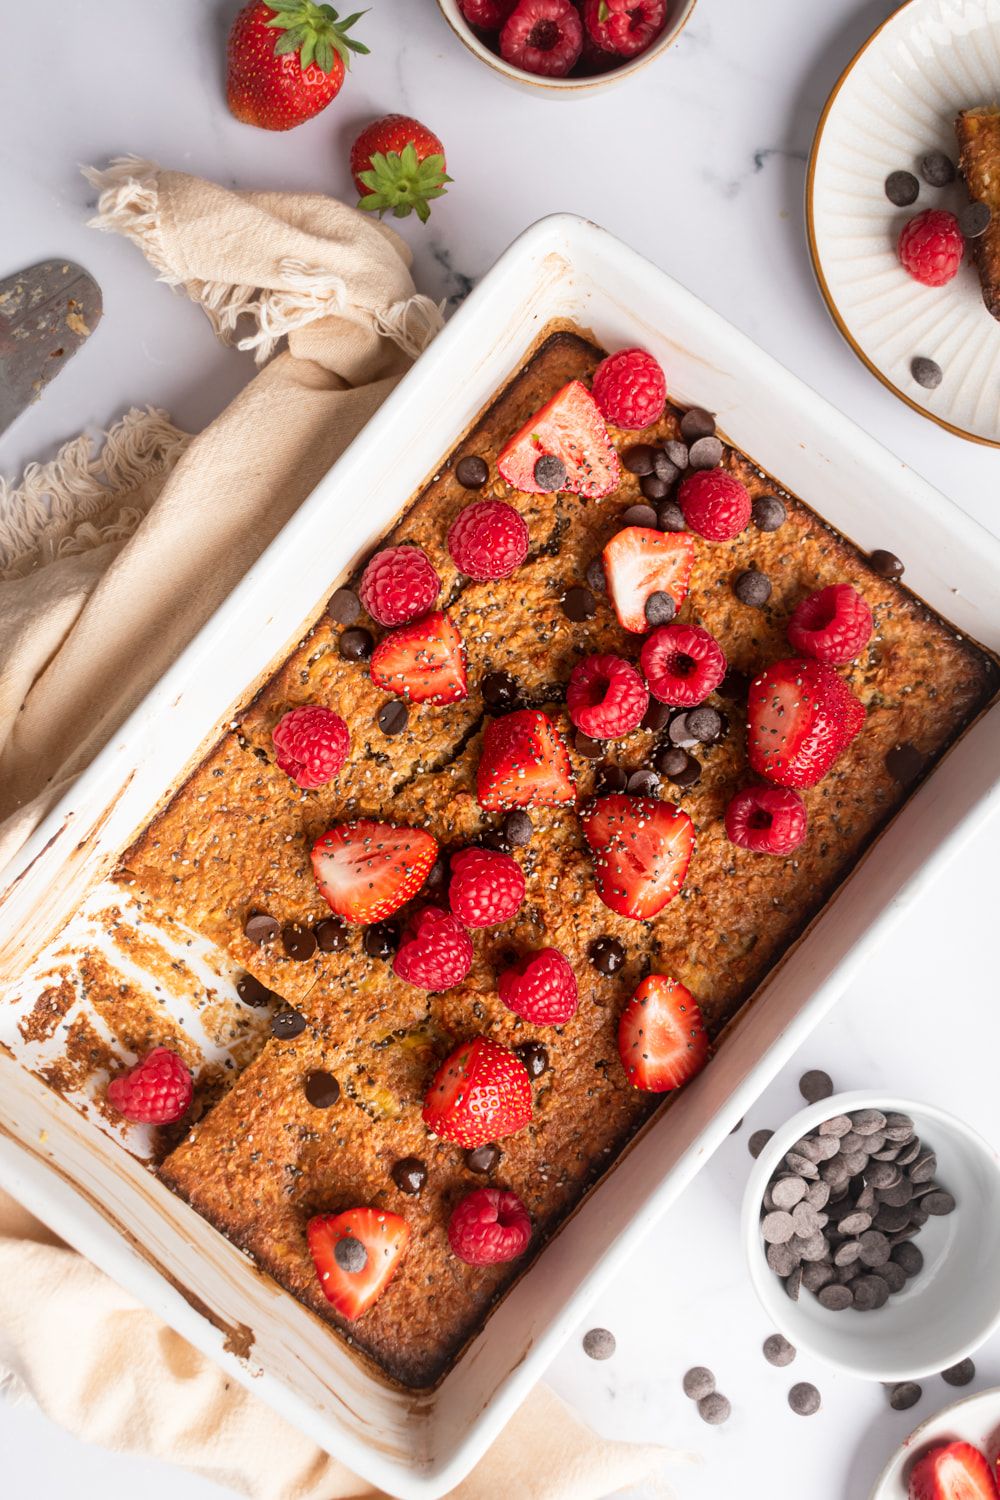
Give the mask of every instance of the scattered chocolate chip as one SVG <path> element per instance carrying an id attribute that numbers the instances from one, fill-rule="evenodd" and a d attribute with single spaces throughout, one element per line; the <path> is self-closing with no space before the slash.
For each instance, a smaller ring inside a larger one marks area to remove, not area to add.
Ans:
<path id="1" fill-rule="evenodd" d="M 767 575 L 757 569 L 747 569 L 738 575 L 733 584 L 733 592 L 740 602 L 750 607 L 761 608 L 769 600 L 772 590 L 771 582 Z"/>
<path id="2" fill-rule="evenodd" d="M 473 1149 L 467 1150 L 465 1154 L 465 1162 L 468 1169 L 476 1173 L 487 1175 L 494 1171 L 501 1159 L 501 1149 L 494 1143 L 488 1143 Z"/>
<path id="3" fill-rule="evenodd" d="M 535 1080 L 544 1074 L 549 1064 L 548 1052 L 544 1045 L 534 1040 L 530 1040 L 514 1046 L 513 1050 L 526 1069 L 531 1079 Z"/>
<path id="4" fill-rule="evenodd" d="M 248 941 L 261 945 L 271 942 L 279 935 L 280 925 L 274 917 L 266 913 L 260 912 L 253 912 L 247 918 L 244 925 L 244 934 Z"/>
<path id="5" fill-rule="evenodd" d="M 530 814 L 523 810 L 517 809 L 508 813 L 504 821 L 504 833 L 508 844 L 512 847 L 523 847 L 530 843 L 534 829 Z"/>
<path id="6" fill-rule="evenodd" d="M 939 364 L 926 356 L 916 356 L 911 361 L 911 373 L 915 381 L 924 388 L 935 389 L 943 382 L 943 372 Z"/>
<path id="7" fill-rule="evenodd" d="M 626 790 L 629 795 L 641 797 L 655 797 L 659 793 L 660 779 L 655 770 L 644 766 L 630 774 L 626 786 Z"/>
<path id="8" fill-rule="evenodd" d="M 876 549 L 870 554 L 869 561 L 872 568 L 879 576 L 892 579 L 899 578 L 904 573 L 904 564 L 896 555 L 886 549 Z"/>
<path id="9" fill-rule="evenodd" d="M 663 450 L 657 450 L 654 459 L 654 472 L 659 479 L 668 485 L 674 484 L 679 475 L 680 471 Z"/>
<path id="10" fill-rule="evenodd" d="M 593 595 L 589 590 L 578 585 L 574 585 L 567 590 L 561 602 L 563 611 L 567 618 L 576 623 L 581 623 L 592 618 L 596 612 L 596 603 Z"/>
<path id="11" fill-rule="evenodd" d="M 797 1350 L 782 1334 L 772 1334 L 766 1338 L 762 1346 L 765 1359 L 771 1364 L 777 1367 L 785 1367 L 795 1360 Z"/>
<path id="12" fill-rule="evenodd" d="M 752 505 L 752 519 L 757 529 L 763 532 L 774 532 L 786 521 L 787 513 L 785 505 L 778 497 L 771 495 L 764 495 L 756 498 Z"/>
<path id="13" fill-rule="evenodd" d="M 920 162 L 920 172 L 925 182 L 934 187 L 944 187 L 955 180 L 956 170 L 954 163 L 942 150 L 932 150 L 924 154 Z"/>
<path id="14" fill-rule="evenodd" d="M 378 715 L 378 726 L 386 736 L 394 736 L 405 730 L 408 720 L 408 708 L 405 702 L 398 700 L 391 700 L 380 708 Z"/>
<path id="15" fill-rule="evenodd" d="M 627 773 L 618 766 L 608 763 L 599 768 L 595 785 L 595 795 L 602 796 L 619 794 L 626 790 L 628 779 Z"/>
<path id="16" fill-rule="evenodd" d="M 663 451 L 670 463 L 680 472 L 688 467 L 688 447 L 687 443 L 678 439 L 671 439 L 664 442 Z"/>
<path id="17" fill-rule="evenodd" d="M 889 1403 L 893 1410 L 899 1411 L 908 1410 L 920 1401 L 922 1394 L 922 1387 L 917 1383 L 910 1380 L 893 1384 L 889 1389 L 888 1395 Z"/>
<path id="18" fill-rule="evenodd" d="M 363 948 L 368 957 L 385 960 L 391 957 L 398 947 L 401 934 L 399 922 L 389 919 L 366 927 L 363 936 Z"/>
<path id="19" fill-rule="evenodd" d="M 542 454 L 535 463 L 533 472 L 534 480 L 541 490 L 547 492 L 553 492 L 562 489 L 566 483 L 567 473 L 565 465 L 557 455 L 551 454 Z"/>
<path id="20" fill-rule="evenodd" d="M 718 711 L 708 706 L 701 706 L 686 712 L 686 731 L 699 743 L 710 744 L 719 738 L 722 730 L 722 718 Z"/>
<path id="21" fill-rule="evenodd" d="M 318 1109 L 329 1109 L 339 1101 L 341 1091 L 338 1080 L 327 1072 L 316 1069 L 308 1074 L 305 1081 L 304 1091 L 309 1104 Z"/>
<path id="22" fill-rule="evenodd" d="M 812 1069 L 803 1074 L 799 1081 L 799 1090 L 803 1098 L 811 1104 L 831 1096 L 833 1092 L 833 1084 L 829 1074 L 821 1070 Z"/>
<path id="23" fill-rule="evenodd" d="M 595 1328 L 588 1331 L 584 1336 L 582 1342 L 583 1351 L 589 1358 L 600 1361 L 611 1358 L 616 1350 L 616 1341 L 614 1336 L 609 1330 L 602 1328 Z"/>
<path id="24" fill-rule="evenodd" d="M 640 727 L 658 734 L 668 725 L 672 710 L 666 705 L 651 697 Z"/>
<path id="25" fill-rule="evenodd" d="M 428 1175 L 426 1165 L 418 1158 L 411 1156 L 400 1159 L 391 1169 L 391 1176 L 398 1189 L 407 1195 L 414 1196 L 420 1193 L 426 1183 Z"/>
<path id="26" fill-rule="evenodd" d="M 676 501 L 668 500 L 659 507 L 658 516 L 658 525 L 660 530 L 666 532 L 678 532 L 687 530 L 687 524 L 682 509 Z"/>
<path id="27" fill-rule="evenodd" d="M 320 951 L 330 953 L 342 951 L 349 944 L 349 932 L 346 924 L 338 918 L 333 917 L 322 920 L 314 926 L 313 932 Z"/>
<path id="28" fill-rule="evenodd" d="M 684 413 L 680 423 L 680 430 L 683 438 L 689 444 L 697 440 L 715 435 L 716 429 L 715 417 L 705 409 L 698 407 L 693 407 Z"/>
<path id="29" fill-rule="evenodd" d="M 299 1012 L 289 1007 L 276 1012 L 272 1018 L 271 1025 L 272 1033 L 275 1038 L 282 1040 L 289 1040 L 298 1037 L 306 1029 L 306 1020 Z"/>
<path id="30" fill-rule="evenodd" d="M 683 748 L 690 748 L 699 743 L 691 733 L 688 727 L 688 713 L 684 710 L 674 710 L 668 726 L 667 736 L 670 742 Z"/>
<path id="31" fill-rule="evenodd" d="M 979 201 L 969 203 L 958 214 L 959 229 L 966 239 L 974 239 L 980 237 L 990 225 L 992 218 L 991 210 L 987 204 Z"/>
<path id="32" fill-rule="evenodd" d="M 297 922 L 285 923 L 281 930 L 281 941 L 286 955 L 291 959 L 298 962 L 308 961 L 316 952 L 317 940 L 312 930 Z"/>
<path id="33" fill-rule="evenodd" d="M 585 576 L 587 585 L 594 594 L 607 594 L 607 580 L 602 557 L 596 557 L 588 565 Z"/>
<path id="34" fill-rule="evenodd" d="M 353 625 L 359 617 L 361 612 L 361 606 L 357 594 L 351 590 L 344 588 L 340 588 L 332 595 L 327 604 L 326 611 L 329 617 L 335 622 L 342 625 Z"/>
<path id="35" fill-rule="evenodd" d="M 371 655 L 374 648 L 374 639 L 370 631 L 364 628 L 356 627 L 343 630 L 339 638 L 338 647 L 340 654 L 345 660 L 352 661 L 367 660 Z"/>
<path id="36" fill-rule="evenodd" d="M 711 1425 L 719 1425 L 728 1420 L 731 1414 L 731 1404 L 728 1398 L 718 1392 L 713 1392 L 701 1399 L 697 1404 L 697 1411 L 702 1420 Z"/>
<path id="37" fill-rule="evenodd" d="M 347 1274 L 359 1274 L 366 1268 L 368 1260 L 368 1251 L 361 1241 L 354 1237 L 348 1235 L 338 1240 L 334 1249 L 334 1258 L 339 1268 Z"/>
<path id="38" fill-rule="evenodd" d="M 520 703 L 520 684 L 514 677 L 504 671 L 494 671 L 485 674 L 480 683 L 480 689 L 486 706 L 495 713 L 506 713 L 515 709 Z"/>
<path id="39" fill-rule="evenodd" d="M 885 767 L 896 782 L 904 786 L 912 784 L 920 775 L 924 767 L 924 757 L 911 743 L 894 745 L 885 755 Z"/>
<path id="40" fill-rule="evenodd" d="M 706 1367 L 696 1366 L 688 1370 L 683 1376 L 682 1383 L 684 1394 L 694 1401 L 699 1401 L 715 1392 L 716 1382 L 713 1372 Z"/>
<path id="41" fill-rule="evenodd" d="M 622 464 L 627 471 L 639 477 L 654 472 L 654 455 L 655 451 L 651 445 L 645 444 L 636 444 L 626 449 L 622 454 Z"/>
<path id="42" fill-rule="evenodd" d="M 700 764 L 682 748 L 668 745 L 658 752 L 654 761 L 657 770 L 669 779 L 679 785 L 694 785 L 700 777 Z"/>
<path id="43" fill-rule="evenodd" d="M 673 620 L 676 613 L 676 604 L 671 594 L 664 591 L 656 591 L 647 597 L 644 608 L 645 618 L 650 626 L 659 626 L 668 624 Z"/>
<path id="44" fill-rule="evenodd" d="M 618 938 L 608 935 L 604 935 L 591 942 L 588 955 L 591 963 L 604 977 L 611 977 L 624 965 L 626 957 L 626 949 Z"/>
<path id="45" fill-rule="evenodd" d="M 666 500 L 670 490 L 670 482 L 656 473 L 652 473 L 640 479 L 640 490 L 647 501 L 658 503 Z M 630 525 L 648 524 L 652 526 L 657 524 L 657 519 L 654 512 L 654 521 L 649 523 L 627 522 Z"/>
<path id="46" fill-rule="evenodd" d="M 657 513 L 651 505 L 635 504 L 626 509 L 621 518 L 621 524 L 625 527 L 655 528 L 657 524 Z"/>
<path id="47" fill-rule="evenodd" d="M 481 457 L 474 455 L 467 455 L 460 459 L 456 465 L 455 476 L 459 484 L 468 489 L 479 489 L 487 482 L 489 475 L 489 469 L 487 464 Z"/>
<path id="48" fill-rule="evenodd" d="M 748 1140 L 748 1150 L 754 1159 L 758 1158 L 775 1131 L 768 1129 L 761 1129 L 752 1133 Z"/>
<path id="49" fill-rule="evenodd" d="M 704 470 L 716 468 L 723 458 L 723 446 L 720 440 L 714 435 L 702 437 L 693 442 L 689 451 L 689 467 L 693 470 Z"/>
<path id="50" fill-rule="evenodd" d="M 892 171 L 886 178 L 884 186 L 886 196 L 893 205 L 899 207 L 906 207 L 915 202 L 919 194 L 919 182 L 916 176 L 909 171 L 901 170 Z"/>
<path id="51" fill-rule="evenodd" d="M 237 994 L 243 1003 L 253 1008 L 263 1008 L 273 1003 L 276 998 L 275 994 L 252 974 L 243 974 L 236 982 Z"/>
<path id="52" fill-rule="evenodd" d="M 974 1362 L 971 1358 L 965 1358 L 947 1369 L 941 1372 L 941 1378 L 948 1384 L 952 1386 L 963 1386 L 968 1384 L 975 1378 L 976 1370 Z"/>
<path id="53" fill-rule="evenodd" d="M 574 737 L 574 747 L 579 754 L 589 760 L 601 760 L 604 755 L 604 743 L 594 739 L 584 733 L 580 730 L 576 730 Z"/>

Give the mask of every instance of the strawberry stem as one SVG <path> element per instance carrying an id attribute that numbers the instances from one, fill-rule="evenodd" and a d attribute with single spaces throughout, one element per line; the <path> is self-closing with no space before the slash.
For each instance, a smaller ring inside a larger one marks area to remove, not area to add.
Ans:
<path id="1" fill-rule="evenodd" d="M 420 162 L 413 142 L 408 142 L 402 152 L 373 153 L 370 158 L 370 168 L 358 174 L 358 179 L 369 191 L 358 203 L 361 209 L 381 215 L 390 209 L 395 217 L 402 218 L 415 211 L 422 222 L 426 222 L 430 213 L 429 201 L 445 195 L 447 184 L 454 180 L 445 172 L 445 159 L 442 153 L 431 154 Z"/>
<path id="2" fill-rule="evenodd" d="M 275 15 L 265 23 L 281 33 L 275 44 L 276 57 L 297 51 L 303 72 L 313 63 L 324 73 L 331 74 L 337 57 L 349 70 L 352 53 L 369 54 L 369 48 L 348 33 L 365 12 L 358 12 L 342 20 L 330 4 L 317 4 L 314 0 L 275 0 Z"/>

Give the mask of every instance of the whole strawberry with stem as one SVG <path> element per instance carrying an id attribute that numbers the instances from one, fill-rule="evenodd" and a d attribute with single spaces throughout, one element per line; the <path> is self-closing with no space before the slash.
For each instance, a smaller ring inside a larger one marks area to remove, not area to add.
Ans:
<path id="1" fill-rule="evenodd" d="M 352 53 L 367 54 L 369 49 L 349 33 L 362 12 L 341 19 L 333 6 L 309 0 L 275 0 L 274 5 L 252 0 L 236 16 L 228 38 L 227 100 L 232 114 L 240 121 L 270 130 L 288 130 L 317 115 L 336 97 L 343 83 Z"/>
<path id="2" fill-rule="evenodd" d="M 415 211 L 422 223 L 429 218 L 431 201 L 444 195 L 451 180 L 447 173 L 444 146 L 436 134 L 415 118 L 399 114 L 390 114 L 371 123 L 357 137 L 351 150 L 350 167 L 359 198 L 358 208 L 381 215 L 390 210 L 399 219 Z"/>

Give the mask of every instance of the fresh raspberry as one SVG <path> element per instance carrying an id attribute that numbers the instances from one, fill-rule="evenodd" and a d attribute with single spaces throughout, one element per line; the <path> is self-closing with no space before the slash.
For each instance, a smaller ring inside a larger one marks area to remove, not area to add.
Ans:
<path id="1" fill-rule="evenodd" d="M 956 275 L 964 255 L 965 241 L 955 215 L 949 211 L 936 209 L 923 211 L 907 222 L 900 233 L 897 249 L 900 262 L 906 271 L 915 279 L 925 285 L 935 287 L 945 285 Z"/>
<path id="2" fill-rule="evenodd" d="M 510 855 L 481 848 L 468 848 L 452 856 L 449 902 L 453 916 L 465 926 L 472 928 L 490 927 L 510 920 L 516 913 L 525 896 L 525 880 L 520 866 Z"/>
<path id="3" fill-rule="evenodd" d="M 640 655 L 640 664 L 652 695 L 660 701 L 672 706 L 690 707 L 700 704 L 721 684 L 727 669 L 726 659 L 717 641 L 706 629 L 686 624 L 673 624 L 655 629 L 644 642 Z"/>
<path id="4" fill-rule="evenodd" d="M 187 1112 L 193 1098 L 193 1084 L 190 1072 L 177 1054 L 164 1046 L 155 1048 L 130 1071 L 111 1080 L 107 1090 L 107 1098 L 110 1105 L 125 1118 L 135 1123 L 168 1124 L 177 1121 Z"/>
<path id="5" fill-rule="evenodd" d="M 521 1199 L 513 1192 L 490 1188 L 481 1188 L 471 1192 L 461 1200 L 453 1211 L 448 1226 L 448 1237 L 452 1251 L 458 1258 L 471 1265 L 486 1265 L 508 1262 L 520 1256 L 526 1249 L 532 1234 L 531 1219 Z"/>
<path id="6" fill-rule="evenodd" d="M 461 982 L 468 974 L 473 962 L 473 947 L 470 937 L 451 914 L 437 907 L 427 906 L 415 913 L 408 923 L 393 963 L 393 971 L 400 979 L 429 992 L 444 991 Z"/>
<path id="7" fill-rule="evenodd" d="M 522 516 L 508 503 L 497 500 L 481 500 L 468 505 L 461 511 L 448 532 L 447 543 L 449 552 L 457 568 L 469 577 L 479 582 L 507 577 L 523 562 L 529 547 L 528 528 Z"/>
<path id="8" fill-rule="evenodd" d="M 626 57 L 635 56 L 647 49 L 664 28 L 666 17 L 666 0 L 584 0 L 583 17 L 589 35 L 602 49 Z"/>
<path id="9" fill-rule="evenodd" d="M 865 598 L 848 583 L 831 585 L 809 596 L 797 605 L 787 625 L 788 640 L 797 652 L 831 664 L 844 664 L 855 659 L 870 639 L 873 626 L 872 612 Z"/>
<path id="10" fill-rule="evenodd" d="M 583 40 L 583 26 L 578 12 L 570 0 L 519 0 L 500 33 L 500 52 L 505 61 L 532 74 L 559 77 L 567 75 L 580 56 Z"/>
<path id="11" fill-rule="evenodd" d="M 298 707 L 284 714 L 275 726 L 272 735 L 277 766 L 302 788 L 309 789 L 323 786 L 337 776 L 344 764 L 350 748 L 350 737 L 347 724 L 342 717 L 321 705 L 311 704 Z"/>
<path id="12" fill-rule="evenodd" d="M 440 589 L 440 579 L 424 552 L 416 545 L 401 545 L 382 550 L 373 556 L 365 568 L 358 591 L 363 606 L 375 621 L 387 627 L 403 624 L 425 614 L 432 608 Z"/>
<path id="13" fill-rule="evenodd" d="M 807 825 L 806 809 L 798 793 L 788 788 L 754 785 L 737 792 L 729 802 L 725 816 L 725 829 L 731 843 L 755 852 L 782 855 L 789 854 L 805 840 Z"/>
<path id="14" fill-rule="evenodd" d="M 745 486 L 735 477 L 724 470 L 715 469 L 697 471 L 687 477 L 679 486 L 678 499 L 686 522 L 690 529 L 707 539 L 715 541 L 729 540 L 740 534 L 749 523 L 752 509 L 751 498 Z"/>
<path id="15" fill-rule="evenodd" d="M 613 739 L 627 734 L 638 727 L 648 707 L 648 691 L 638 671 L 628 662 L 615 654 L 589 656 L 574 666 L 567 689 L 567 707 L 572 723 L 585 734 L 595 739 Z"/>
<path id="16" fill-rule="evenodd" d="M 516 0 L 459 0 L 460 8 L 465 19 L 472 25 L 488 31 L 496 31 L 504 24 L 516 4 Z"/>
<path id="17" fill-rule="evenodd" d="M 592 383 L 592 393 L 605 420 L 617 428 L 628 430 L 639 430 L 657 421 L 663 413 L 666 397 L 666 383 L 662 368 L 651 355 L 637 347 L 618 351 L 606 358 L 597 366 Z"/>
<path id="18" fill-rule="evenodd" d="M 500 973 L 498 980 L 498 993 L 503 1004 L 524 1020 L 537 1025 L 562 1025 L 574 1015 L 578 1004 L 578 985 L 573 969 L 564 955 L 554 948 L 545 948 L 529 956 Z"/>

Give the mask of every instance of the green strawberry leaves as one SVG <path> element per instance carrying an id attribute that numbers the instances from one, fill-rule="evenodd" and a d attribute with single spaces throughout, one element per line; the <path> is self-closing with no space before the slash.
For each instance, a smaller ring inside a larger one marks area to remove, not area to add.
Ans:
<path id="1" fill-rule="evenodd" d="M 313 0 L 276 0 L 275 13 L 265 24 L 281 32 L 274 49 L 277 56 L 298 52 L 303 73 L 313 63 L 326 74 L 332 73 L 337 59 L 349 70 L 352 53 L 368 54 L 370 49 L 347 32 L 366 12 L 358 12 L 342 20 L 330 4 L 318 4 Z"/>
<path id="2" fill-rule="evenodd" d="M 370 159 L 370 168 L 358 174 L 358 180 L 369 190 L 357 205 L 363 210 L 383 214 L 390 209 L 395 217 L 402 218 L 414 211 L 422 223 L 426 223 L 430 213 L 430 201 L 445 195 L 447 184 L 454 180 L 445 172 L 445 159 L 442 153 L 430 154 L 421 162 L 411 141 L 401 152 L 373 153 Z"/>

